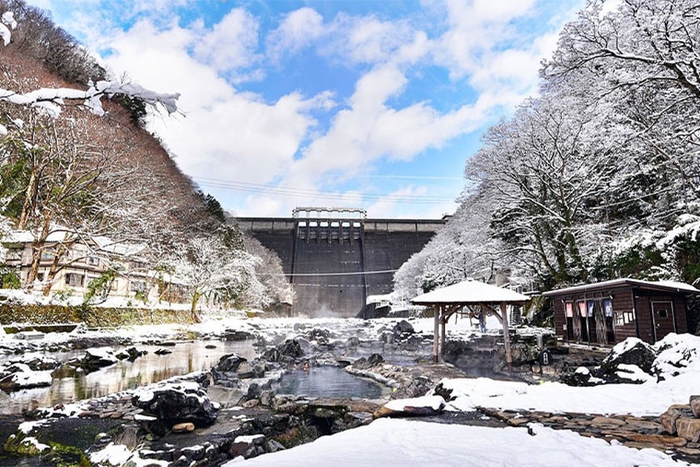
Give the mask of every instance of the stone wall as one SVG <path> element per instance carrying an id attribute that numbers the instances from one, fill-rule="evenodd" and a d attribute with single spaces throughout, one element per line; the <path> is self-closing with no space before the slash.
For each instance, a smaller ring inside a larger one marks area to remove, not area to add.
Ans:
<path id="1" fill-rule="evenodd" d="M 191 319 L 191 314 L 188 310 L 178 311 L 161 309 L 125 308 L 100 308 L 96 307 L 88 308 L 58 305 L 35 305 L 1 304 L 0 309 L 0 325 L 5 327 L 6 332 L 28 329 L 26 323 L 33 325 L 53 325 L 85 323 L 88 327 L 109 327 L 125 325 L 176 323 L 188 323 Z"/>

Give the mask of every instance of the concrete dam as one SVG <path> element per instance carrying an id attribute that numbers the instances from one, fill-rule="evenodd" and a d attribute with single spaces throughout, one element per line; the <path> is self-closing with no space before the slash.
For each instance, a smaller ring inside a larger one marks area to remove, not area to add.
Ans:
<path id="1" fill-rule="evenodd" d="M 423 248 L 438 229 L 445 224 L 446 218 L 433 220 L 391 219 L 371 219 L 366 217 L 366 211 L 362 209 L 296 208 L 291 218 L 236 218 L 240 229 L 257 239 L 262 245 L 278 254 L 282 261 L 283 269 L 296 294 L 291 313 L 319 317 L 354 317 L 361 314 L 364 309 L 368 296 L 388 294 L 393 290 L 393 274 L 409 257 Z"/>

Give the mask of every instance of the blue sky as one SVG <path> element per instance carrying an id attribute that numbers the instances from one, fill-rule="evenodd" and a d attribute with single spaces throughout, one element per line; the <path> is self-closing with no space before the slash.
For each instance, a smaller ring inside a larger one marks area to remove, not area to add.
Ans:
<path id="1" fill-rule="evenodd" d="M 507 117 L 523 99 L 536 93 L 539 62 L 553 52 L 560 27 L 583 6 L 583 0 L 245 0 L 139 0 L 128 2 L 112 0 L 28 0 L 32 4 L 49 12 L 53 20 L 99 56 L 115 78 L 125 78 L 159 92 L 180 92 L 180 116 L 151 115 L 148 128 L 158 134 L 182 170 L 206 192 L 215 196 L 228 211 L 240 216 L 289 216 L 296 206 L 357 207 L 368 209 L 368 216 L 434 218 L 454 212 L 457 198 L 464 187 L 463 172 L 465 161 L 478 150 L 482 132 L 503 117 Z"/>

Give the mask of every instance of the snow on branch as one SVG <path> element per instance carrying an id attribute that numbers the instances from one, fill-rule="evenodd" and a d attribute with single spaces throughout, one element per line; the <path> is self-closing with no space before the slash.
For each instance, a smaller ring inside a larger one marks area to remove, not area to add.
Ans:
<path id="1" fill-rule="evenodd" d="M 0 38 L 2 38 L 4 46 L 7 46 L 11 39 L 11 30 L 16 28 L 17 24 L 14 18 L 14 14 L 8 11 L 2 14 L 0 18 Z"/>
<path id="2" fill-rule="evenodd" d="M 30 105 L 45 109 L 50 115 L 58 116 L 66 100 L 77 101 L 88 108 L 96 115 L 104 115 L 105 111 L 102 106 L 101 97 L 105 96 L 122 95 L 140 99 L 147 104 L 156 107 L 160 104 L 170 114 L 177 112 L 177 100 L 181 94 L 176 93 L 171 94 L 154 92 L 134 83 L 122 83 L 114 81 L 99 81 L 95 84 L 91 83 L 88 89 L 84 91 L 70 88 L 43 88 L 23 94 L 0 88 L 0 102 L 7 102 L 19 105 Z M 17 25 L 12 12 L 8 11 L 0 15 L 0 36 L 5 46 L 9 44 L 11 37 L 11 29 L 15 29 Z M 7 131 L 0 125 L 0 138 Z"/>
<path id="3" fill-rule="evenodd" d="M 0 102 L 7 102 L 19 105 L 30 105 L 43 108 L 56 117 L 67 100 L 76 101 L 88 108 L 96 115 L 104 115 L 104 110 L 102 106 L 101 97 L 106 96 L 110 97 L 118 94 L 141 99 L 147 104 L 156 107 L 161 104 L 169 114 L 177 112 L 177 100 L 181 94 L 177 93 L 159 93 L 147 89 L 135 83 L 122 83 L 110 81 L 99 81 L 95 84 L 91 84 L 88 89 L 84 91 L 70 88 L 44 88 L 21 94 L 8 90 L 0 88 Z"/>

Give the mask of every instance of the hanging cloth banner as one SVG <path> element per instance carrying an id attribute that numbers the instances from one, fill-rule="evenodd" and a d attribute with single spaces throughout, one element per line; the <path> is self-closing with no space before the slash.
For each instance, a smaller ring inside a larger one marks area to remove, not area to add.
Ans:
<path id="1" fill-rule="evenodd" d="M 579 312 L 581 317 L 587 317 L 587 311 L 586 302 L 582 301 L 579 301 L 578 304 Z"/>
<path id="2" fill-rule="evenodd" d="M 589 317 L 593 317 L 594 315 L 594 304 L 595 302 L 591 300 L 590 299 L 587 303 L 587 316 Z"/>
<path id="3" fill-rule="evenodd" d="M 572 318 L 573 316 L 573 305 L 571 302 L 567 302 L 566 304 L 565 302 L 566 316 L 568 318 Z"/>
<path id="4" fill-rule="evenodd" d="M 613 311 L 612 300 L 608 299 L 604 299 L 602 302 L 604 313 L 606 317 L 612 317 L 613 315 Z"/>

